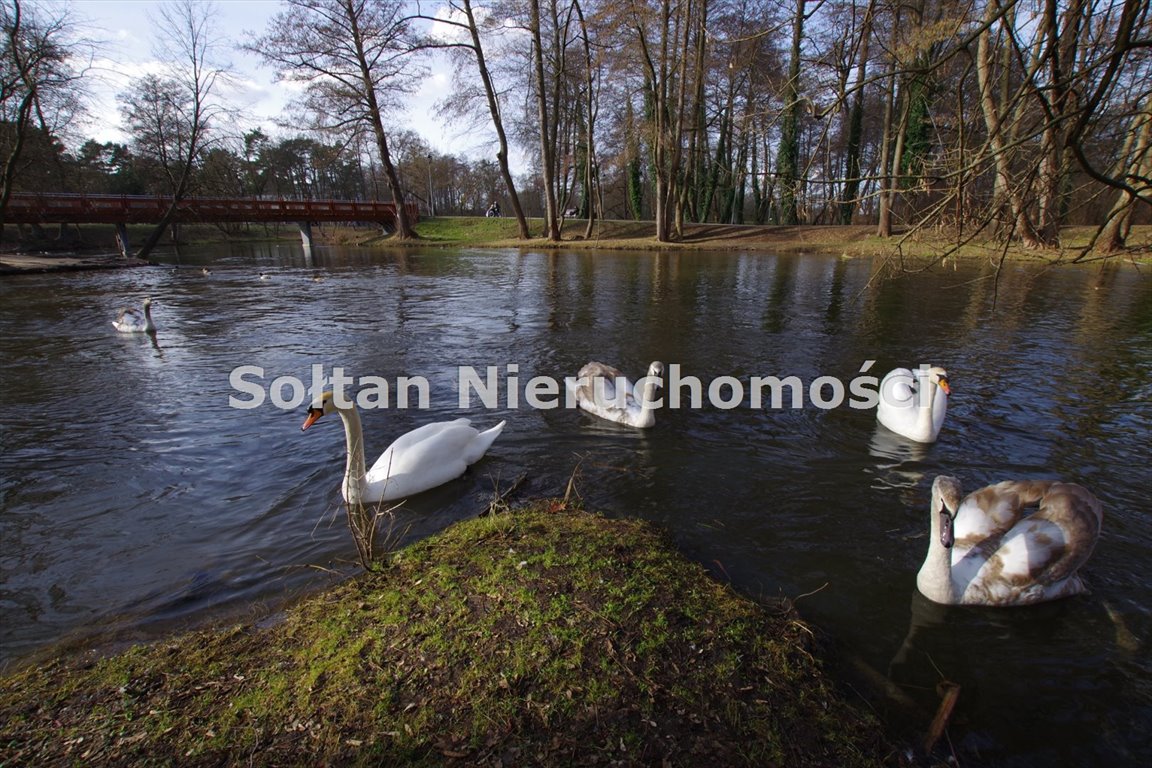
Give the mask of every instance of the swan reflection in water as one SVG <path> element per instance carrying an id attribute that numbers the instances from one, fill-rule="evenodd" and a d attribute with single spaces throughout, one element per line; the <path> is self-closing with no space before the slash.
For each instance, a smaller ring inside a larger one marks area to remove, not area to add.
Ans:
<path id="1" fill-rule="evenodd" d="M 920 507 L 922 502 L 922 485 L 928 465 L 924 462 L 932 446 L 928 444 L 909 441 L 878 425 L 869 442 L 868 453 L 879 461 L 868 471 L 877 477 L 872 486 L 886 491 L 891 490 L 899 493 L 899 503 L 908 507 Z"/>
<path id="2" fill-rule="evenodd" d="M 1005 754 L 1006 744 L 1033 737 L 1041 740 L 1052 739 L 1052 713 L 1068 713 L 1068 690 L 1107 692 L 1122 687 L 1125 670 L 1108 659 L 1117 649 L 1128 656 L 1120 644 L 1100 646 L 1089 639 L 1107 634 L 1112 621 L 1104 609 L 1090 598 L 1082 597 L 1008 609 L 937 604 L 915 591 L 912 596 L 908 631 L 888 665 L 889 705 L 901 722 L 898 727 L 922 736 L 940 707 L 946 687 L 958 687 L 958 696 L 946 729 L 951 747 L 960 752 L 978 753 L 991 764 Z M 1123 742 L 1123 735 L 1100 734 Z M 1052 746 L 1037 744 L 1036 749 L 1047 750 Z M 1074 730 L 1083 725 L 1068 723 Z"/>
<path id="3" fill-rule="evenodd" d="M 876 408 L 876 425 L 869 446 L 869 454 L 888 462 L 877 466 L 877 472 L 886 487 L 900 489 L 903 503 L 913 505 L 914 493 L 924 478 L 923 461 L 942 430 L 951 391 L 947 373 L 942 367 L 922 367 L 914 371 L 899 367 L 886 374 L 880 385 L 880 399 Z"/>

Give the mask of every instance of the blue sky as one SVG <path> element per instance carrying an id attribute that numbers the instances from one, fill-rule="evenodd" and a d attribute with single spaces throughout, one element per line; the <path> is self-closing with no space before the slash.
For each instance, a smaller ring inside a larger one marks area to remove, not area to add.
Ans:
<path id="1" fill-rule="evenodd" d="M 125 141 L 125 136 L 119 129 L 119 116 L 115 96 L 130 80 L 159 66 L 154 54 L 153 22 L 164 0 L 69 0 L 53 5 L 67 8 L 76 22 L 82 23 L 91 36 L 103 41 L 95 71 L 99 79 L 93 90 L 95 99 L 94 122 L 86 134 L 101 141 Z M 237 50 L 226 53 L 237 76 L 236 85 L 227 92 L 229 100 L 251 112 L 255 124 L 274 136 L 281 132 L 274 124 L 290 98 L 289 85 L 275 83 L 273 71 L 261 66 L 257 56 Z M 467 129 L 450 127 L 431 112 L 432 104 L 447 94 L 449 75 L 442 69 L 434 68 L 432 75 L 410 102 L 407 124 L 439 152 L 468 155 L 475 151 L 475 140 L 463 140 L 459 134 Z M 238 42 L 246 32 L 263 33 L 270 18 L 281 8 L 280 0 L 213 0 L 219 15 L 214 23 L 218 34 Z"/>

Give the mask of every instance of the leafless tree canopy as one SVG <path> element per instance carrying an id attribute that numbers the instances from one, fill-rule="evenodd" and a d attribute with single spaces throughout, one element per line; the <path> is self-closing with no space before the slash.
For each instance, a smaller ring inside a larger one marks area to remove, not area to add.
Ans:
<path id="1" fill-rule="evenodd" d="M 279 144 L 306 139 L 328 148 L 309 157 L 338 157 L 339 179 L 357 177 L 345 193 L 418 201 L 441 213 L 480 213 L 494 196 L 515 212 L 527 237 L 527 216 L 539 216 L 554 239 L 565 216 L 598 217 L 654 219 L 659 240 L 676 240 L 687 222 L 869 224 L 883 237 L 926 228 L 951 235 L 958 245 L 972 238 L 1013 242 L 1041 253 L 1058 247 L 1066 225 L 1094 225 L 1098 252 L 1124 249 L 1131 226 L 1152 220 L 1152 24 L 1148 0 L 399 0 L 286 0 L 267 30 L 244 43 L 283 79 L 306 86 L 286 121 L 296 130 Z M 488 158 L 442 153 L 398 137 L 407 129 L 396 107 L 420 93 L 430 59 L 449 61 L 453 88 L 440 114 L 457 118 L 463 150 L 491 147 Z M 287 158 L 270 137 L 249 146 L 234 136 L 230 145 L 201 146 L 189 169 L 194 177 L 214 152 L 213 177 L 243 189 L 275 176 L 294 187 L 287 168 L 270 168 L 272 158 Z M 8 12 L 3 105 L 5 126 L 18 125 L 28 86 L 17 63 L 52 27 L 47 23 L 14 25 Z M 166 34 L 177 59 L 196 67 L 196 53 L 209 50 L 208 29 L 185 22 Z M 140 84 L 133 99 L 159 118 L 159 101 L 172 84 L 167 77 Z M 135 108 L 137 151 L 157 141 Z M 201 65 L 191 81 L 214 93 L 213 69 Z M 108 147 L 85 152 L 86 163 L 125 156 Z M 47 44 L 42 73 L 62 62 Z M 513 154 L 528 158 L 528 172 L 517 177 Z M 196 91 L 183 90 L 179 103 L 196 102 Z"/>

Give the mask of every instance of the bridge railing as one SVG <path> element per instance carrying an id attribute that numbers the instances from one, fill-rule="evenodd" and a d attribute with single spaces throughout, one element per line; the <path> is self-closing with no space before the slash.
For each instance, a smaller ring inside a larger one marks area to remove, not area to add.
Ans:
<path id="1" fill-rule="evenodd" d="M 188 197 L 178 205 L 174 220 L 180 223 L 207 222 L 377 222 L 389 225 L 395 223 L 396 209 L 392 202 L 340 200 L 293 200 L 273 198 Z M 73 193 L 13 193 L 4 214 L 4 220 L 11 223 L 106 223 L 115 224 L 138 223 L 158 223 L 169 209 L 172 199 L 161 196 L 96 195 Z M 416 203 L 406 203 L 407 209 L 413 221 L 418 221 L 419 211 Z"/>

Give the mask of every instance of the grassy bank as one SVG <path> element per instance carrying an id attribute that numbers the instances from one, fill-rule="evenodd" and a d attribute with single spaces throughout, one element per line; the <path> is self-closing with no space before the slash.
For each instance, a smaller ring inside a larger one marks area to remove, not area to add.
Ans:
<path id="1" fill-rule="evenodd" d="M 293 606 L 269 627 L 240 626 L 190 635 L 100 660 L 59 659 L 0 681 L 0 765 L 445 765 L 703 765 L 871 766 L 884 764 L 890 752 L 873 717 L 845 699 L 824 675 L 811 630 L 785 608 L 771 610 L 742 598 L 681 557 L 649 525 L 538 505 L 463 522 L 396 555 L 393 563 Z"/>
<path id="2" fill-rule="evenodd" d="M 674 243 L 656 242 L 654 223 L 617 220 L 598 222 L 588 238 L 585 220 L 566 220 L 560 244 L 543 239 L 543 221 L 530 219 L 531 240 L 519 240 L 516 221 L 512 218 L 436 217 L 422 219 L 417 226 L 418 240 L 400 241 L 374 226 L 317 225 L 312 228 L 316 244 L 379 247 L 486 247 L 546 249 L 551 248 L 613 250 L 733 250 L 781 253 L 821 253 L 843 256 L 889 257 L 917 261 L 949 255 L 967 259 L 1001 260 L 1006 253 L 1014 258 L 1050 261 L 1069 261 L 1080 255 L 1096 230 L 1092 227 L 1064 227 L 1061 249 L 1029 251 L 1013 246 L 1006 251 L 1002 243 L 987 240 L 968 243 L 957 249 L 952 238 L 936 231 L 902 234 L 892 238 L 878 238 L 872 225 L 835 226 L 809 225 L 790 226 L 750 225 L 688 224 L 682 239 Z M 192 245 L 234 241 L 275 241 L 299 242 L 299 232 L 294 224 L 254 225 L 226 233 L 213 225 L 182 225 L 179 231 L 180 243 Z M 114 252 L 117 247 L 111 225 L 84 225 L 76 240 L 86 249 Z M 1148 260 L 1152 249 L 1152 226 L 1134 227 L 1129 239 L 1130 251 L 1110 257 Z M 129 228 L 130 242 L 141 243 L 151 228 L 135 224 Z M 1102 255 L 1088 254 L 1086 260 L 1098 260 Z M 17 243 L 5 240 L 5 248 L 13 248 Z M 50 242 L 44 244 L 47 251 L 55 250 Z M 163 246 L 171 245 L 166 237 Z"/>
<path id="3" fill-rule="evenodd" d="M 1096 231 L 1094 227 L 1065 227 L 1061 232 L 1062 248 L 1042 251 L 1029 251 L 1014 245 L 1006 250 L 1004 244 L 991 240 L 976 240 L 957 247 L 954 237 L 938 231 L 908 232 L 889 238 L 876 237 L 874 225 L 803 225 L 791 226 L 703 224 L 686 224 L 683 238 L 670 244 L 656 241 L 655 223 L 615 220 L 596 223 L 589 237 L 585 220 L 569 220 L 563 225 L 560 244 L 543 239 L 543 220 L 529 220 L 532 240 L 519 240 L 516 220 L 509 218 L 441 217 L 422 220 L 417 228 L 421 240 L 403 244 L 393 238 L 373 237 L 366 242 L 374 244 L 462 247 L 516 247 L 615 250 L 658 250 L 761 251 L 775 253 L 818 253 L 849 257 L 892 257 L 897 260 L 922 261 L 948 256 L 966 259 L 1001 260 L 1006 254 L 1017 260 L 1069 261 L 1079 256 Z M 1147 259 L 1152 250 L 1152 226 L 1134 227 L 1129 239 L 1130 251 L 1110 257 Z M 1100 254 L 1088 254 L 1085 260 L 1099 260 Z M 347 233 L 336 233 L 334 237 L 347 237 Z"/>

